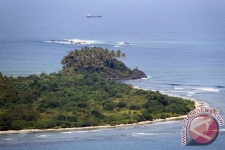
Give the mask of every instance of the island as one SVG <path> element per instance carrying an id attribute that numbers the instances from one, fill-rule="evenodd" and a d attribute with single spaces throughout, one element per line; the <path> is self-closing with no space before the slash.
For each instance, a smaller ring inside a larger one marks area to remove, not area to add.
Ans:
<path id="1" fill-rule="evenodd" d="M 120 124 L 128 124 L 137 123 L 143 121 L 149 121 L 185 115 L 195 108 L 195 102 L 193 101 L 177 97 L 173 97 L 149 90 L 136 89 L 131 85 L 118 82 L 118 80 L 129 80 L 145 78 L 145 73 L 136 68 L 132 70 L 125 65 L 119 58 L 123 58 L 127 56 L 119 50 L 117 51 L 105 49 L 98 47 L 85 47 L 81 49 L 69 52 L 63 58 L 61 62 L 63 66 L 61 70 L 57 73 L 52 73 L 48 74 L 44 73 L 40 75 L 30 75 L 26 77 L 21 76 L 15 77 L 8 77 L 0 73 L 0 131 L 31 129 L 54 129 L 99 126 L 112 126 Z"/>

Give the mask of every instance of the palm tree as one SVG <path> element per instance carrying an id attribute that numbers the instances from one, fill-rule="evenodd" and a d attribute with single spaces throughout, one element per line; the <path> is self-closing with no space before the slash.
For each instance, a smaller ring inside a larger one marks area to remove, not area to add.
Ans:
<path id="1" fill-rule="evenodd" d="M 115 57 L 115 53 L 113 49 L 111 52 L 111 56 L 114 57 Z"/>
<path id="2" fill-rule="evenodd" d="M 116 53 L 116 57 L 120 58 L 121 56 L 121 51 L 119 49 Z"/>
<path id="3" fill-rule="evenodd" d="M 68 55 L 64 57 L 62 61 L 60 62 L 63 64 L 64 68 L 68 70 L 70 67 L 76 70 L 80 68 L 86 68 L 87 70 L 91 68 L 101 68 L 108 67 L 110 68 L 113 63 L 116 59 L 116 57 L 118 58 L 122 57 L 123 58 L 127 56 L 119 50 L 115 52 L 114 50 L 110 51 L 112 50 L 105 49 L 98 47 L 94 47 L 88 48 L 90 47 L 85 47 L 79 50 L 75 49 L 74 51 L 68 52 Z"/>

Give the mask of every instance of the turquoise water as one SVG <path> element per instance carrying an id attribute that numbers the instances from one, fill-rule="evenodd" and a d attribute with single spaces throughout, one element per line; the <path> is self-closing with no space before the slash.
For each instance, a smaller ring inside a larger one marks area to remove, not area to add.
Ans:
<path id="1" fill-rule="evenodd" d="M 0 70 L 4 75 L 23 76 L 34 74 L 57 72 L 62 68 L 60 61 L 69 51 L 87 46 L 100 46 L 106 48 L 115 50 L 119 49 L 128 56 L 122 60 L 128 67 L 135 68 L 136 66 L 147 74 L 148 78 L 143 80 L 123 81 L 137 87 L 147 89 L 158 90 L 166 94 L 172 94 L 195 99 L 219 110 L 221 115 L 225 120 L 225 60 L 225 27 L 225 2 L 221 0 L 213 2 L 208 0 L 197 2 L 193 0 L 182 2 L 174 0 L 160 1 L 150 1 L 144 0 L 139 2 L 125 0 L 122 2 L 117 0 L 112 2 L 106 2 L 102 0 L 85 1 L 80 1 L 68 0 L 68 2 L 51 0 L 47 2 L 43 0 L 37 1 L 19 0 L 13 2 L 2 0 L 0 5 Z M 180 140 L 181 121 L 176 121 L 172 122 L 128 128 L 123 128 L 83 132 L 78 132 L 72 131 L 68 133 L 54 132 L 49 133 L 23 134 L 0 135 L 0 149 L 21 149 L 25 150 L 36 149 L 150 149 L 223 149 L 225 136 L 225 126 L 221 127 L 221 131 L 217 140 L 210 145 L 202 147 L 182 147 Z M 97 15 L 103 15 L 103 18 L 87 19 L 85 15 L 90 14 Z M 73 38 L 86 43 L 79 45 L 70 42 Z M 129 45 L 123 44 L 128 41 Z"/>
<path id="2" fill-rule="evenodd" d="M 47 150 L 54 149 L 58 150 L 65 149 L 77 149 L 81 150 L 92 149 L 101 149 L 112 150 L 117 149 L 121 150 L 140 149 L 175 149 L 173 150 L 186 149 L 188 150 L 193 149 L 197 149 L 199 150 L 204 149 L 208 150 L 215 149 L 219 149 L 224 146 L 219 142 L 224 142 L 224 139 L 221 138 L 225 133 L 223 130 L 220 135 L 216 141 L 210 145 L 202 147 L 195 147 L 181 146 L 180 141 L 180 127 L 181 121 L 172 121 L 170 122 L 165 122 L 152 125 L 145 125 L 133 127 L 120 127 L 112 129 L 93 130 L 87 131 L 77 131 L 55 132 L 37 133 L 9 135 L 1 135 L 1 149 L 15 149 L 22 150 L 26 149 L 43 150 L 43 149 Z"/>

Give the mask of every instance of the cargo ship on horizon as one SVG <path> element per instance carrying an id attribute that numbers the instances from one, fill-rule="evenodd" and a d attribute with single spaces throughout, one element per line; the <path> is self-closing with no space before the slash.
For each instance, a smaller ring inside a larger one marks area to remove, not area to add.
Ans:
<path id="1" fill-rule="evenodd" d="M 85 17 L 90 18 L 102 18 L 102 15 L 93 15 L 89 14 Z"/>

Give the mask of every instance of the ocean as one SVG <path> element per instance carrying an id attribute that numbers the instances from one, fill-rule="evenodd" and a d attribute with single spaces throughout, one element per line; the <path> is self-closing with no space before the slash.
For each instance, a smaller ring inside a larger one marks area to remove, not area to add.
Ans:
<path id="1" fill-rule="evenodd" d="M 20 0 L 14 1 L 0 0 L 0 71 L 3 75 L 10 76 L 27 76 L 32 74 L 36 74 L 57 72 L 63 67 L 60 63 L 62 58 L 70 51 L 81 48 L 85 46 L 98 46 L 112 50 L 120 50 L 126 54 L 126 58 L 121 59 L 127 66 L 133 69 L 137 67 L 148 75 L 148 79 L 124 81 L 123 82 L 139 88 L 151 90 L 157 90 L 162 93 L 191 98 L 196 100 L 218 110 L 223 119 L 225 119 L 225 30 L 225 1 L 221 0 L 214 1 L 206 0 L 195 1 L 161 0 L 143 1 L 126 0 L 122 1 L 116 0 L 111 2 L 100 0 L 87 1 L 69 0 L 64 1 L 42 0 Z M 86 149 L 106 150 L 121 149 L 154 149 L 158 150 L 167 149 L 216 149 L 220 150 L 225 148 L 225 126 L 220 127 L 220 133 L 217 139 L 212 144 L 205 146 L 181 146 L 181 127 L 182 121 L 170 121 L 156 124 L 85 131 L 57 132 L 35 133 L 0 135 L 0 149 L 7 150 L 22 150 L 77 149 L 81 150 Z M 102 15 L 102 18 L 86 18 L 86 14 L 98 15 Z"/>

